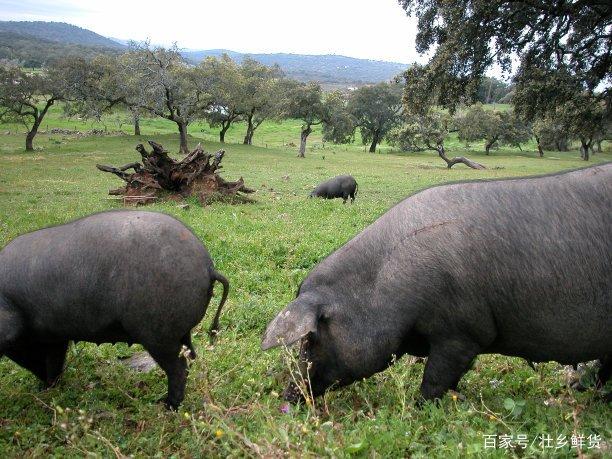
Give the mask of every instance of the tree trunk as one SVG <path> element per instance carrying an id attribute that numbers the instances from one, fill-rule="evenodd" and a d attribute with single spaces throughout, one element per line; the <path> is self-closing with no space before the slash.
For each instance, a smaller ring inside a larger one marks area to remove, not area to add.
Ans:
<path id="1" fill-rule="evenodd" d="M 141 135 L 140 126 L 139 122 L 140 118 L 139 114 L 135 113 L 133 113 L 133 118 L 134 134 L 135 136 L 139 136 Z"/>
<path id="2" fill-rule="evenodd" d="M 43 109 L 39 112 L 37 108 L 35 111 L 34 121 L 30 130 L 26 136 L 26 151 L 33 151 L 33 141 L 42 122 L 44 117 L 49 109 L 54 103 L 55 99 L 49 99 L 46 103 Z"/>
<path id="3" fill-rule="evenodd" d="M 538 136 L 534 136 L 537 144 L 538 152 L 539 157 L 541 158 L 544 156 L 544 152 Z"/>
<path id="4" fill-rule="evenodd" d="M 581 141 L 581 145 L 580 150 L 582 159 L 586 161 L 588 161 L 590 157 L 589 153 L 592 140 L 587 141 L 586 139 L 582 138 L 579 140 Z"/>
<path id="5" fill-rule="evenodd" d="M 490 148 L 494 145 L 497 140 L 498 136 L 496 136 L 491 139 L 491 140 L 486 142 L 485 145 L 486 155 L 489 155 L 490 153 Z"/>
<path id="6" fill-rule="evenodd" d="M 304 128 L 302 129 L 301 134 L 300 145 L 298 155 L 298 157 L 305 157 L 306 146 L 307 138 L 312 131 L 311 127 L 309 124 Z"/>
<path id="7" fill-rule="evenodd" d="M 373 135 L 372 143 L 371 144 L 369 150 L 370 153 L 375 153 L 376 149 L 377 146 L 380 140 L 380 136 L 379 131 L 375 131 Z"/>
<path id="8" fill-rule="evenodd" d="M 485 166 L 469 159 L 464 157 L 455 157 L 450 159 L 446 156 L 444 146 L 442 145 L 437 145 L 435 148 L 429 148 L 436 150 L 441 158 L 446 162 L 449 169 L 454 165 L 458 163 L 462 163 L 471 168 L 481 170 L 486 168 Z"/>
<path id="9" fill-rule="evenodd" d="M 32 130 L 29 131 L 26 137 L 26 151 L 32 151 L 34 150 L 33 145 L 33 140 L 36 134 L 37 128 L 37 126 L 35 130 L 34 125 L 32 129 Z"/>
<path id="10" fill-rule="evenodd" d="M 599 153 L 603 152 L 602 151 L 601 145 L 603 140 L 598 140 L 596 141 L 597 151 Z"/>
<path id="11" fill-rule="evenodd" d="M 247 145 L 251 145 L 252 144 L 253 132 L 254 131 L 253 124 L 253 115 L 252 113 L 247 116 L 247 129 L 243 143 L 243 144 Z"/>
<path id="12" fill-rule="evenodd" d="M 178 126 L 180 137 L 180 153 L 184 154 L 188 154 L 189 152 L 188 148 L 187 135 L 187 123 L 181 122 L 176 122 Z"/>
<path id="13" fill-rule="evenodd" d="M 225 143 L 225 135 L 231 124 L 231 121 L 222 121 L 222 127 L 219 133 L 219 139 L 220 143 Z"/>
<path id="14" fill-rule="evenodd" d="M 567 139 L 560 139 L 555 141 L 556 146 L 558 151 L 568 151 L 568 144 Z"/>

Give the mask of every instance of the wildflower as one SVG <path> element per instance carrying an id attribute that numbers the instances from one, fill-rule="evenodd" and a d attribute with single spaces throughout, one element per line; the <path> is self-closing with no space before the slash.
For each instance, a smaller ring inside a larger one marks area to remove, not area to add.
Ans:
<path id="1" fill-rule="evenodd" d="M 217 429 L 215 432 L 216 439 L 217 438 L 221 438 L 224 434 L 224 433 L 221 429 Z"/>
<path id="2" fill-rule="evenodd" d="M 281 405 L 279 409 L 281 413 L 286 414 L 288 414 L 290 411 L 290 407 L 288 403 L 284 403 L 286 404 Z"/>

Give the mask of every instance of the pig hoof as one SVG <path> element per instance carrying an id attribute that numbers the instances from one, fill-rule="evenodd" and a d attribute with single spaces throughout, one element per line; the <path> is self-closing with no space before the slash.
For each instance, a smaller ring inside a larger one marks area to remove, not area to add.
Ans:
<path id="1" fill-rule="evenodd" d="M 161 398 L 156 402 L 165 406 L 165 408 L 171 411 L 177 411 L 180 404 L 180 402 L 178 402 L 171 400 L 166 396 Z"/>
<path id="2" fill-rule="evenodd" d="M 301 392 L 297 386 L 292 382 L 288 386 L 283 393 L 283 399 L 293 404 L 298 404 L 303 402 L 303 396 Z"/>
<path id="3" fill-rule="evenodd" d="M 583 392 L 587 390 L 587 387 L 584 386 L 580 381 L 581 380 L 577 380 L 570 383 L 570 387 L 571 389 L 579 392 Z"/>

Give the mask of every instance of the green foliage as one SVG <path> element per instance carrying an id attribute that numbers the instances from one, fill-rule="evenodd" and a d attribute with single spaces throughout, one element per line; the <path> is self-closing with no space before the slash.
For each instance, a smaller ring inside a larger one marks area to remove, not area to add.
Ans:
<path id="1" fill-rule="evenodd" d="M 391 144 L 399 147 L 403 151 L 417 151 L 426 150 L 444 151 L 444 143 L 448 136 L 449 132 L 449 125 L 452 121 L 449 115 L 443 112 L 435 112 L 433 111 L 426 114 L 412 114 L 407 116 L 404 123 L 399 127 L 395 128 L 390 134 L 389 140 Z"/>
<path id="2" fill-rule="evenodd" d="M 486 76 L 481 79 L 475 98 L 476 101 L 485 104 L 498 103 L 507 98 L 510 94 L 512 90 L 512 87 L 506 83 L 496 78 Z"/>
<path id="3" fill-rule="evenodd" d="M 374 152 L 377 146 L 385 137 L 389 131 L 399 123 L 401 118 L 402 98 L 401 85 L 394 83 L 387 83 L 383 82 L 376 85 L 362 87 L 354 91 L 350 97 L 348 109 L 360 130 L 363 144 L 371 143 L 370 152 Z"/>
<path id="4" fill-rule="evenodd" d="M 323 99 L 323 92 L 321 87 L 318 83 L 312 82 L 305 84 L 293 84 L 289 89 L 284 113 L 287 117 L 302 120 L 305 127 L 322 124 L 324 120 L 328 118 L 328 111 Z"/>
<path id="5" fill-rule="evenodd" d="M 547 150 L 567 151 L 570 145 L 569 131 L 567 127 L 562 124 L 561 120 L 556 120 L 550 117 L 544 117 L 536 120 L 533 124 L 533 132 L 536 140 L 542 149 Z"/>
<path id="6" fill-rule="evenodd" d="M 329 92 L 325 97 L 325 101 L 327 108 L 327 118 L 323 124 L 323 140 L 331 142 L 335 144 L 344 144 L 353 143 L 355 139 L 355 121 L 348 109 L 348 100 L 344 93 L 337 91 Z"/>
<path id="7" fill-rule="evenodd" d="M 287 91 L 287 82 L 283 77 L 282 72 L 278 66 L 269 67 L 247 57 L 241 64 L 241 72 L 244 79 L 244 87 L 240 101 L 239 109 L 247 123 L 247 130 L 243 144 L 251 144 L 255 130 L 267 119 L 281 117 Z"/>
<path id="8" fill-rule="evenodd" d="M 418 17 L 417 50 L 421 53 L 436 49 L 427 66 L 428 77 L 440 90 L 438 103 L 451 107 L 473 97 L 486 70 L 496 61 L 505 71 L 510 69 L 513 56 L 520 55 L 523 70 L 535 66 L 556 70 L 564 69 L 576 79 L 584 90 L 594 91 L 598 84 L 609 79 L 611 75 L 609 30 L 612 25 L 612 17 L 607 6 L 596 2 L 582 2 L 578 0 L 561 0 L 557 2 L 542 2 L 499 0 L 462 0 L 451 2 L 440 0 L 398 0 L 408 14 Z M 605 87 L 603 97 L 609 92 L 609 87 Z"/>
<path id="9" fill-rule="evenodd" d="M 488 155 L 490 149 L 494 146 L 504 145 L 519 146 L 528 141 L 531 137 L 531 131 L 528 125 L 523 122 L 514 115 L 513 111 L 508 111 L 486 110 L 482 104 L 478 103 L 469 107 L 464 111 L 457 114 L 454 121 L 458 131 L 458 138 L 467 143 L 478 140 L 485 140 L 485 149 Z"/>
<path id="10" fill-rule="evenodd" d="M 56 102 L 65 98 L 62 70 L 60 66 L 54 66 L 43 72 L 35 73 L 26 72 L 13 65 L 0 63 L 0 122 L 17 122 L 25 125 L 28 130 L 26 137 L 26 150 L 33 150 L 33 141 L 38 129 L 50 107 Z"/>
<path id="11" fill-rule="evenodd" d="M 206 78 L 210 79 L 211 92 L 213 103 L 205 113 L 205 117 L 213 127 L 221 127 L 223 138 L 226 131 L 233 122 L 243 115 L 242 109 L 245 86 L 245 79 L 240 67 L 225 53 L 219 59 L 210 57 L 201 62 L 199 66 Z"/>

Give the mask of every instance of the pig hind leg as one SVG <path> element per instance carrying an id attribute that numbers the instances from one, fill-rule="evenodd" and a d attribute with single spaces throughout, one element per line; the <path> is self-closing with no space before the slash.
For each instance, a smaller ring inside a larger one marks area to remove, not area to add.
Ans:
<path id="1" fill-rule="evenodd" d="M 187 333 L 181 340 L 181 344 L 186 347 L 189 351 L 188 357 L 192 360 L 196 358 L 196 353 L 191 340 L 191 333 Z M 209 297 L 210 297 L 212 293 L 213 292 L 209 293 Z"/>
<path id="2" fill-rule="evenodd" d="M 449 389 L 456 389 L 458 383 L 467 370 L 470 368 L 474 359 L 478 353 L 478 346 L 466 341 L 458 340 L 447 341 L 432 344 L 425 368 L 424 374 L 420 390 L 422 397 L 426 400 L 433 400 L 441 398 Z"/>
<path id="3" fill-rule="evenodd" d="M 182 343 L 178 341 L 174 343 L 156 343 L 152 345 L 143 344 L 146 349 L 167 375 L 168 383 L 168 391 L 167 396 L 164 401 L 167 407 L 170 409 L 176 410 L 183 400 L 187 377 L 187 366 L 186 359 L 181 352 Z"/>
<path id="4" fill-rule="evenodd" d="M 0 294 L 0 357 L 5 354 L 7 349 L 11 348 L 20 338 L 24 331 L 22 318 L 18 311 Z"/>

